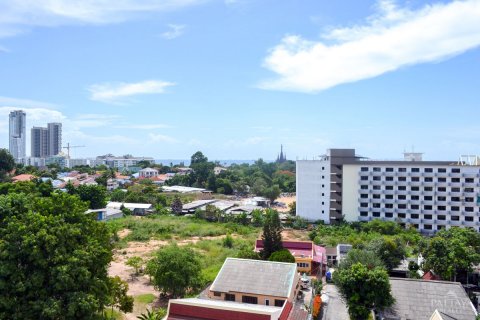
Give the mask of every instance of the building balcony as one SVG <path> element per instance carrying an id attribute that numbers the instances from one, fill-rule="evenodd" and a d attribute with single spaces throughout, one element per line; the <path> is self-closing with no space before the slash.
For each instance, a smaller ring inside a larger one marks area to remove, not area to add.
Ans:
<path id="1" fill-rule="evenodd" d="M 434 196 L 435 195 L 435 191 L 424 191 L 423 190 L 422 195 L 430 196 Z"/>
<path id="2" fill-rule="evenodd" d="M 447 225 L 448 223 L 448 221 L 446 220 L 435 219 L 434 222 L 438 225 Z"/>
<path id="3" fill-rule="evenodd" d="M 446 172 L 437 172 L 435 175 L 438 177 L 447 177 L 450 175 Z"/>
<path id="4" fill-rule="evenodd" d="M 462 221 L 458 221 L 450 220 L 449 223 L 449 225 L 454 226 L 460 226 L 462 225 Z"/>
<path id="5" fill-rule="evenodd" d="M 480 175 L 477 171 L 477 173 L 473 172 L 464 172 L 463 174 L 462 172 L 462 177 L 469 178 L 475 178 L 480 176 Z"/>
<path id="6" fill-rule="evenodd" d="M 452 206 L 461 206 L 463 203 L 464 202 L 458 201 L 448 201 L 448 204 Z"/>
<path id="7" fill-rule="evenodd" d="M 390 195 L 394 195 L 395 194 L 395 190 L 382 190 L 382 194 Z"/>
<path id="8" fill-rule="evenodd" d="M 421 223 L 426 224 L 434 224 L 435 222 L 435 220 L 433 219 L 421 219 Z"/>
<path id="9" fill-rule="evenodd" d="M 384 172 L 384 176 L 391 177 L 397 176 L 396 175 L 396 173 L 394 172 Z"/>
<path id="10" fill-rule="evenodd" d="M 403 186 L 408 186 L 409 184 L 409 182 L 407 181 L 396 181 L 396 185 Z"/>
<path id="11" fill-rule="evenodd" d="M 451 172 L 447 175 L 450 177 L 456 178 L 460 178 L 462 177 L 462 173 L 453 173 Z"/>
<path id="12" fill-rule="evenodd" d="M 459 182 L 451 182 L 447 184 L 449 185 L 449 186 L 453 188 L 457 187 L 458 188 L 462 187 L 463 183 Z"/>
<path id="13" fill-rule="evenodd" d="M 371 220 L 371 217 L 369 217 L 359 216 L 358 219 L 360 221 L 366 222 Z"/>
<path id="14" fill-rule="evenodd" d="M 422 195 L 422 191 L 409 191 L 409 194 L 412 195 L 418 195 L 418 196 Z"/>
<path id="15" fill-rule="evenodd" d="M 433 210 L 421 210 L 422 214 L 427 214 L 434 215 L 436 212 Z"/>
<path id="16" fill-rule="evenodd" d="M 462 197 L 463 195 L 463 193 L 461 192 L 448 192 L 448 195 L 452 197 Z"/>
<path id="17" fill-rule="evenodd" d="M 425 177 L 434 177 L 437 175 L 433 172 L 424 172 L 423 175 Z"/>
<path id="18" fill-rule="evenodd" d="M 421 220 L 420 218 L 410 218 L 408 219 L 407 219 L 409 223 L 418 224 L 422 221 Z"/>

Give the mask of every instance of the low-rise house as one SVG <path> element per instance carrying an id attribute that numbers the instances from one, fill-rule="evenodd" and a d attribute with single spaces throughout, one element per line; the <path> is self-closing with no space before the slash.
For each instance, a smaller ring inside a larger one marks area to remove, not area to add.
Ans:
<path id="1" fill-rule="evenodd" d="M 96 213 L 97 219 L 99 221 L 105 221 L 109 220 L 123 217 L 123 213 L 120 209 L 102 208 L 104 209 L 99 209 L 89 210 L 85 213 Z"/>
<path id="2" fill-rule="evenodd" d="M 150 168 L 148 167 L 143 169 L 138 172 L 139 174 L 139 178 L 153 178 L 158 176 L 159 175 L 159 171 L 156 169 Z"/>
<path id="3" fill-rule="evenodd" d="M 253 205 L 243 205 L 239 206 L 236 206 L 231 208 L 226 211 L 227 214 L 238 215 L 245 213 L 245 214 L 249 215 L 255 210 L 263 210 L 263 207 L 261 207 Z"/>
<path id="4" fill-rule="evenodd" d="M 197 200 L 192 202 L 184 204 L 183 206 L 182 213 L 185 214 L 189 214 L 196 213 L 194 212 L 198 209 L 202 209 L 204 210 L 206 206 L 215 202 L 217 200 Z"/>
<path id="5" fill-rule="evenodd" d="M 299 290 L 299 274 L 294 263 L 288 263 L 254 260 L 231 258 L 227 258 L 215 280 L 209 289 L 208 296 L 211 299 L 262 305 L 271 306 L 283 307 L 286 302 L 293 302 Z"/>
<path id="6" fill-rule="evenodd" d="M 118 188 L 119 188 L 119 183 L 117 179 L 108 179 L 107 181 L 107 185 L 106 187 L 108 191 L 112 191 Z"/>
<path id="7" fill-rule="evenodd" d="M 19 174 L 21 175 L 14 176 L 12 179 L 12 180 L 14 183 L 17 182 L 29 181 L 33 180 L 37 178 L 36 176 L 29 174 Z"/>
<path id="8" fill-rule="evenodd" d="M 312 241 L 282 241 L 283 248 L 288 250 L 295 258 L 297 266 L 297 271 L 301 273 L 305 273 L 313 275 L 319 273 L 321 270 L 323 274 L 325 274 L 327 262 L 326 249 L 323 247 L 315 245 Z M 258 252 L 262 251 L 264 247 L 263 240 L 257 239 L 255 246 L 255 251 Z"/>
<path id="9" fill-rule="evenodd" d="M 270 207 L 271 202 L 269 199 L 262 197 L 261 197 L 255 196 L 257 197 L 248 198 L 244 200 L 243 199 L 243 204 L 246 205 L 258 206 L 263 208 L 267 208 Z"/>
<path id="10" fill-rule="evenodd" d="M 388 309 L 378 313 L 379 319 L 386 320 L 417 320 L 434 319 L 438 320 L 442 319 L 449 320 L 473 320 L 477 316 L 477 312 L 461 284 L 456 282 L 434 281 L 428 281 L 416 279 L 410 279 L 390 278 L 391 292 L 395 300 L 394 305 Z"/>
<path id="11" fill-rule="evenodd" d="M 226 301 L 212 300 L 192 298 L 186 299 L 173 299 L 169 301 L 167 320 L 243 320 L 287 320 L 292 306 L 288 303 L 282 307 L 246 304 Z"/>
<path id="12" fill-rule="evenodd" d="M 219 175 L 221 172 L 226 171 L 227 171 L 227 168 L 222 167 L 218 166 L 217 166 L 215 167 L 214 168 L 214 173 L 215 175 Z"/>
<path id="13" fill-rule="evenodd" d="M 202 188 L 198 188 L 182 186 L 164 186 L 162 187 L 163 191 L 168 192 L 188 193 L 200 193 L 204 191 L 206 191 L 206 189 Z"/>
<path id="14" fill-rule="evenodd" d="M 150 212 L 153 208 L 151 204 L 138 203 L 134 203 L 112 202 L 108 202 L 106 208 L 111 209 L 116 209 L 121 211 L 122 207 L 131 210 L 133 215 L 138 215 L 142 216 L 145 215 Z"/>

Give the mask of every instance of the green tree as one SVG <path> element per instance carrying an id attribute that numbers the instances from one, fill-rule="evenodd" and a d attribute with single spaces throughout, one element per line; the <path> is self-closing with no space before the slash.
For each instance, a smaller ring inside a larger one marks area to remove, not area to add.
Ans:
<path id="1" fill-rule="evenodd" d="M 464 228 L 452 227 L 452 228 L 438 232 L 436 236 L 428 240 L 424 240 L 420 245 L 420 252 L 424 259 L 422 266 L 423 271 L 432 270 L 443 279 L 456 281 L 456 277 L 459 272 L 471 272 L 473 266 L 480 263 L 480 235 L 475 230 L 468 228 Z"/>
<path id="2" fill-rule="evenodd" d="M 293 202 L 288 205 L 289 210 L 289 214 L 294 215 L 292 216 L 296 216 L 296 201 Z"/>
<path id="3" fill-rule="evenodd" d="M 241 250 L 240 250 L 237 255 L 237 258 L 244 259 L 258 260 L 262 260 L 262 258 L 259 253 L 256 252 L 250 249 L 245 248 Z"/>
<path id="4" fill-rule="evenodd" d="M 109 299 L 109 281 L 107 269 L 112 257 L 112 235 L 105 224 L 96 222 L 90 215 L 85 215 L 86 205 L 77 198 L 64 193 L 54 193 L 48 198 L 33 197 L 23 194 L 9 194 L 0 198 L 0 319 L 91 319 L 103 310 Z"/>
<path id="5" fill-rule="evenodd" d="M 348 252 L 346 257 L 342 260 L 339 266 L 340 268 L 345 269 L 351 268 L 355 264 L 360 263 L 366 266 L 371 269 L 378 267 L 385 267 L 383 262 L 374 252 L 366 250 L 358 249 L 353 249 Z"/>
<path id="6" fill-rule="evenodd" d="M 89 203 L 89 209 L 100 209 L 106 207 L 106 190 L 104 186 L 98 185 L 81 185 L 74 189 L 74 194 L 77 194 L 81 200 Z"/>
<path id="7" fill-rule="evenodd" d="M 134 299 L 133 297 L 128 295 L 128 284 L 120 279 L 120 277 L 116 276 L 109 279 L 109 293 L 110 299 L 108 304 L 111 308 L 113 314 L 113 309 L 116 308 L 124 313 L 131 312 L 133 311 Z"/>
<path id="8" fill-rule="evenodd" d="M 348 268 L 340 268 L 334 274 L 334 281 L 347 304 L 350 317 L 357 320 L 367 320 L 370 314 L 372 309 L 381 310 L 392 305 L 394 300 L 391 295 L 391 291 L 388 274 L 384 268 L 380 267 L 370 268 L 360 263 L 357 263 Z"/>
<path id="9" fill-rule="evenodd" d="M 277 185 L 273 185 L 273 186 L 266 188 L 263 192 L 263 196 L 264 196 L 270 200 L 272 202 L 274 202 L 279 196 L 281 192 L 281 190 L 279 186 Z"/>
<path id="10" fill-rule="evenodd" d="M 0 149 L 0 181 L 4 181 L 6 178 L 7 174 L 11 172 L 15 167 L 15 161 L 13 157 L 9 152 L 8 150 L 4 149 Z"/>
<path id="11" fill-rule="evenodd" d="M 131 267 L 134 268 L 135 272 L 135 276 L 139 274 L 139 271 L 143 264 L 143 260 L 141 257 L 137 256 L 132 256 L 134 257 L 130 257 L 126 262 L 126 265 Z"/>
<path id="12" fill-rule="evenodd" d="M 295 257 L 291 254 L 289 250 L 285 249 L 281 249 L 281 250 L 274 252 L 271 254 L 268 260 L 271 261 L 282 262 L 295 263 Z"/>
<path id="13" fill-rule="evenodd" d="M 229 248 L 233 248 L 234 242 L 234 241 L 233 237 L 229 234 L 227 234 L 225 238 L 223 240 L 223 246 Z"/>
<path id="14" fill-rule="evenodd" d="M 141 315 L 137 317 L 137 319 L 142 320 L 161 320 L 165 317 L 166 313 L 166 310 L 164 309 L 153 311 L 155 310 L 147 310 L 146 313 L 142 313 Z"/>
<path id="15" fill-rule="evenodd" d="M 385 266 L 389 271 L 397 267 L 406 255 L 405 245 L 403 243 L 399 238 L 382 237 L 373 240 L 368 243 L 365 249 L 374 252 L 383 262 Z"/>
<path id="16" fill-rule="evenodd" d="M 151 274 L 155 288 L 166 294 L 170 295 L 174 298 L 182 297 L 188 292 L 196 292 L 204 282 L 201 276 L 201 264 L 199 259 L 197 253 L 189 248 L 178 247 L 175 243 L 159 250 L 153 259 L 149 261 L 150 267 L 148 270 Z"/>
<path id="17" fill-rule="evenodd" d="M 256 227 L 258 227 L 263 226 L 265 219 L 265 217 L 263 211 L 258 209 L 256 209 L 251 212 L 252 222 L 252 224 Z"/>
<path id="18" fill-rule="evenodd" d="M 408 278 L 419 279 L 420 277 L 420 275 L 418 273 L 419 269 L 420 271 L 420 266 L 414 261 L 409 261 L 408 268 Z"/>
<path id="19" fill-rule="evenodd" d="M 277 211 L 270 209 L 266 210 L 266 211 L 262 237 L 264 247 L 261 254 L 264 259 L 268 259 L 273 252 L 283 249 L 282 244 L 282 238 L 281 231 L 282 233 L 282 228 L 278 213 Z"/>
<path id="20" fill-rule="evenodd" d="M 177 214 L 175 215 L 179 215 L 181 214 L 183 209 L 183 205 L 181 200 L 179 196 L 176 195 L 171 205 L 171 209 L 172 213 Z"/>

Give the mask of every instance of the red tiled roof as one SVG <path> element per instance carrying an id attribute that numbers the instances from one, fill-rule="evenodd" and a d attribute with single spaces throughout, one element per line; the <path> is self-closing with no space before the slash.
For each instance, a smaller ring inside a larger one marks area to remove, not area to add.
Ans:
<path id="1" fill-rule="evenodd" d="M 12 179 L 14 182 L 23 181 L 30 181 L 36 178 L 36 176 L 29 174 L 21 174 L 12 178 Z"/>

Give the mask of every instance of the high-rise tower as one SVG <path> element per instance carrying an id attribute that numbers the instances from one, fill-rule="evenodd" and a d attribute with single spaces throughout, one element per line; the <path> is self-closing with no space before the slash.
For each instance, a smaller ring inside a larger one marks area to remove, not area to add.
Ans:
<path id="1" fill-rule="evenodd" d="M 9 150 L 12 155 L 16 160 L 21 159 L 26 157 L 26 113 L 21 110 L 14 110 L 9 115 Z"/>
<path id="2" fill-rule="evenodd" d="M 62 124 L 60 123 L 49 123 L 47 124 L 48 128 L 48 155 L 50 156 L 54 156 L 59 154 L 62 150 Z"/>
<path id="3" fill-rule="evenodd" d="M 31 130 L 31 157 L 38 157 L 43 158 L 47 156 L 48 156 L 48 129 L 43 127 L 33 127 Z"/>

